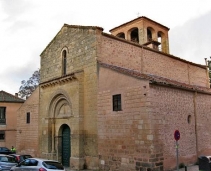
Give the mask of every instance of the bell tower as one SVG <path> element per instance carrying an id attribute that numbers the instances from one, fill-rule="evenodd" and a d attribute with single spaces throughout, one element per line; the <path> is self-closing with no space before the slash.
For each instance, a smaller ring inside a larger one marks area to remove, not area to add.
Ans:
<path id="1" fill-rule="evenodd" d="M 111 34 L 118 37 L 131 41 L 135 42 L 141 45 L 149 47 L 162 52 L 170 54 L 169 53 L 169 45 L 168 34 L 169 28 L 146 17 L 142 16 L 116 27 L 110 30 Z"/>

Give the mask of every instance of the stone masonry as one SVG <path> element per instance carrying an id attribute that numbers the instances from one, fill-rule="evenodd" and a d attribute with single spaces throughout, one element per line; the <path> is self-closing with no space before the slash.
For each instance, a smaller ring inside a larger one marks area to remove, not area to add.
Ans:
<path id="1" fill-rule="evenodd" d="M 41 54 L 41 82 L 39 88 L 39 94 L 31 97 L 36 99 L 33 106 L 31 102 L 22 107 L 18 116 L 24 117 L 26 111 L 30 109 L 34 114 L 34 130 L 29 130 L 28 134 L 37 131 L 38 141 L 37 147 L 35 142 L 33 147 L 26 147 L 34 153 L 33 149 L 39 149 L 37 156 L 58 160 L 71 169 L 80 170 L 88 169 L 93 170 L 118 171 L 163 171 L 174 170 L 176 167 L 174 131 L 179 128 L 182 137 L 179 141 L 179 162 L 190 166 L 196 162 L 199 155 L 211 154 L 211 140 L 210 136 L 211 130 L 209 126 L 211 107 L 210 103 L 211 97 L 208 74 L 206 66 L 193 63 L 169 54 L 168 28 L 146 17 L 141 17 L 111 29 L 111 34 L 104 33 L 102 27 L 84 26 L 78 26 L 65 24 Z M 147 34 L 151 34 L 152 38 L 156 39 L 161 36 L 162 51 L 145 44 L 158 42 L 144 42 L 150 40 Z M 113 95 L 120 95 L 121 110 L 114 111 Z M 129 39 L 134 36 L 138 36 L 139 43 Z M 21 146 L 21 138 L 17 140 L 19 148 L 23 150 Z M 28 125 L 23 125 L 20 130 L 26 130 Z M 125 34 L 125 39 L 117 36 L 123 33 Z"/>

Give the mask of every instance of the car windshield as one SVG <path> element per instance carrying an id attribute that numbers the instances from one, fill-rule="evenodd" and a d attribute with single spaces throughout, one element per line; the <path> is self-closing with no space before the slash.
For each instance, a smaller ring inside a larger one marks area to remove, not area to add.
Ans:
<path id="1" fill-rule="evenodd" d="M 23 155 L 23 157 L 24 159 L 31 158 L 33 157 L 30 155 Z"/>
<path id="2" fill-rule="evenodd" d="M 48 169 L 53 169 L 62 170 L 65 168 L 62 166 L 63 165 L 58 162 L 52 161 L 45 161 L 42 163 L 43 165 L 44 166 Z"/>
<path id="3" fill-rule="evenodd" d="M 16 163 L 15 158 L 6 156 L 0 156 L 0 162 L 7 162 L 12 163 Z"/>

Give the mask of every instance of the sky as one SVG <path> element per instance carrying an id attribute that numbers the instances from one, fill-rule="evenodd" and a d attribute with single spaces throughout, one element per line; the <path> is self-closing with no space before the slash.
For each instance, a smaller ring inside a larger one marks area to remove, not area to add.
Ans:
<path id="1" fill-rule="evenodd" d="M 0 0 L 0 85 L 0 89 L 9 93 L 14 94 L 18 92 L 21 85 L 21 80 L 28 80 L 36 70 L 40 69 L 40 55 L 45 48 L 62 27 L 65 23 L 71 25 L 96 26 L 102 27 L 107 34 L 109 30 L 115 27 L 141 16 L 147 17 L 169 28 L 169 38 L 170 54 L 194 63 L 205 65 L 205 58 L 210 59 L 211 53 L 211 0 L 74 0 Z"/>

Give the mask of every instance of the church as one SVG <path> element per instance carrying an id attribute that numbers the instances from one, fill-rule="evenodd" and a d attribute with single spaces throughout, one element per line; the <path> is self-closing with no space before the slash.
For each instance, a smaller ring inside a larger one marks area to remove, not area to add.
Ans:
<path id="1" fill-rule="evenodd" d="M 176 166 L 176 141 L 179 145 L 179 164 L 191 165 L 196 163 L 198 156 L 211 154 L 211 128 L 209 124 L 211 120 L 211 93 L 209 83 L 209 78 L 207 66 L 190 62 L 170 54 L 169 49 L 169 39 L 168 34 L 169 28 L 144 16 L 141 16 L 114 28 L 110 30 L 110 34 L 103 32 L 103 28 L 96 26 L 69 25 L 65 24 L 40 55 L 40 85 L 33 94 L 29 97 L 18 111 L 17 136 L 16 149 L 21 153 L 30 153 L 35 156 L 57 160 L 71 169 L 80 170 L 88 169 L 93 170 L 118 171 L 153 171 L 174 170 Z M 180 137 L 177 142 L 174 137 L 175 130 L 179 130 Z"/>

